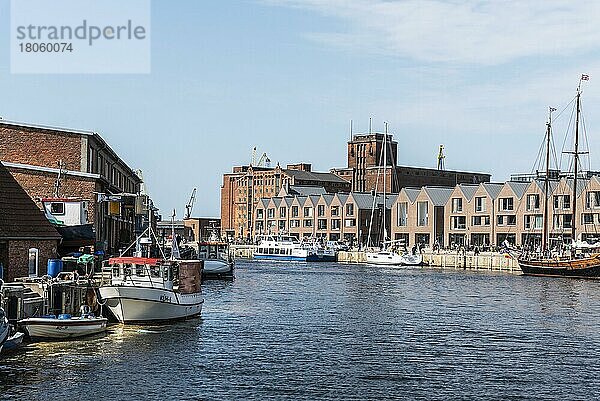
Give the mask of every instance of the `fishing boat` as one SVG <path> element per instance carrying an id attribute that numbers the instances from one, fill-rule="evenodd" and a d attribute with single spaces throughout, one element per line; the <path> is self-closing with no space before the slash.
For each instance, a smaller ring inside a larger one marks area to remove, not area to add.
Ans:
<path id="1" fill-rule="evenodd" d="M 577 188 L 579 177 L 579 157 L 581 153 L 579 146 L 581 103 L 581 82 L 590 78 L 586 75 L 582 75 L 577 90 L 575 106 L 574 146 L 573 157 L 573 178 L 572 191 L 571 244 L 570 248 L 566 254 L 550 251 L 548 244 L 549 231 L 548 226 L 549 206 L 548 208 L 550 150 L 552 115 L 554 108 L 550 108 L 546 132 L 546 172 L 544 180 L 544 202 L 542 244 L 539 252 L 525 252 L 517 257 L 518 263 L 524 275 L 563 277 L 572 277 L 595 278 L 600 277 L 600 254 L 578 246 L 576 241 L 577 213 Z"/>
<path id="2" fill-rule="evenodd" d="M 174 228 L 175 210 L 172 217 L 172 243 L 170 260 L 165 257 L 159 258 L 150 258 L 150 249 L 153 242 L 152 237 L 158 245 L 158 240 L 150 225 L 136 241 L 136 256 L 122 256 L 128 251 L 132 244 L 122 253 L 120 257 L 110 258 L 106 270 L 110 271 L 110 281 L 101 285 L 98 291 L 102 304 L 106 305 L 120 323 L 145 323 L 166 322 L 191 318 L 200 315 L 204 301 L 201 290 L 202 270 L 203 260 L 181 260 Z M 141 256 L 143 252 L 142 243 L 147 246 L 146 257 Z"/>
<path id="3" fill-rule="evenodd" d="M 143 257 L 119 257 L 109 259 L 109 267 L 111 278 L 110 282 L 102 285 L 98 289 L 101 301 L 121 323 L 146 323 L 187 319 L 200 315 L 204 301 L 201 292 L 201 279 L 202 261 L 196 260 L 171 260 Z"/>
<path id="4" fill-rule="evenodd" d="M 18 321 L 18 326 L 22 328 L 32 340 L 47 339 L 53 340 L 75 338 L 87 336 L 104 332 L 107 330 L 107 325 L 108 319 L 103 317 L 97 317 L 90 313 L 90 307 L 83 304 L 81 316 L 75 318 L 69 314 L 52 315 L 48 315 L 41 317 L 34 317 L 22 319 Z"/>
<path id="5" fill-rule="evenodd" d="M 203 279 L 224 279 L 233 278 L 234 272 L 234 262 L 229 253 L 229 245 L 225 242 L 214 240 L 205 241 L 198 243 L 198 259 L 203 261 L 203 268 L 202 275 Z"/>
<path id="6" fill-rule="evenodd" d="M 310 262 L 332 262 L 336 260 L 336 254 L 334 249 L 324 247 L 313 241 L 299 241 L 296 237 L 282 235 L 278 236 L 268 235 L 258 237 L 258 245 L 254 252 L 254 259 L 261 260 L 295 261 Z"/>

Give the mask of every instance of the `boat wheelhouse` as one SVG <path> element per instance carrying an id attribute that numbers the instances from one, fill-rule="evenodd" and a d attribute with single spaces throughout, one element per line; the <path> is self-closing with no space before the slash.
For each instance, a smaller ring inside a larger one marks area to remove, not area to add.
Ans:
<path id="1" fill-rule="evenodd" d="M 232 278 L 233 274 L 234 264 L 233 260 L 230 256 L 229 250 L 229 246 L 226 242 L 218 241 L 206 241 L 198 243 L 198 258 L 204 262 L 202 276 L 206 279 L 211 279 Z"/>

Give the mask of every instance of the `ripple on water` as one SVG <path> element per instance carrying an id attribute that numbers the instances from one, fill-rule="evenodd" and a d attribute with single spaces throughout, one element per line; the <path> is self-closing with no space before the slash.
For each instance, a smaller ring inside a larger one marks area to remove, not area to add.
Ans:
<path id="1" fill-rule="evenodd" d="M 70 343 L 42 343 L 0 360 L 0 388 L 3 399 L 103 399 L 312 400 L 458 399 L 525 400 L 595 399 L 600 381 L 598 358 L 600 354 L 600 283 L 593 281 L 534 278 L 502 273 L 423 269 L 397 269 L 335 264 L 300 264 L 239 262 L 235 282 L 208 282 L 203 285 L 205 304 L 202 318 L 167 326 L 112 326 L 108 335 Z"/>

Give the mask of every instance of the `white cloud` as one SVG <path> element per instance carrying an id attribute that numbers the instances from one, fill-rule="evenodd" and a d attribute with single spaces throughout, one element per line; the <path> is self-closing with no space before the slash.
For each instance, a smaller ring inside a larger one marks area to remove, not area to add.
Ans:
<path id="1" fill-rule="evenodd" d="M 481 65 L 496 65 L 531 56 L 562 56 L 590 51 L 597 48 L 600 41 L 600 31 L 597 27 L 597 17 L 600 13 L 600 2 L 560 0 L 533 1 L 411 0 L 271 0 L 267 3 L 312 10 L 323 15 L 337 18 L 345 23 L 343 31 L 312 32 L 307 34 L 312 39 L 347 48 L 369 49 L 373 52 L 391 54 L 427 62 L 467 63 Z"/>

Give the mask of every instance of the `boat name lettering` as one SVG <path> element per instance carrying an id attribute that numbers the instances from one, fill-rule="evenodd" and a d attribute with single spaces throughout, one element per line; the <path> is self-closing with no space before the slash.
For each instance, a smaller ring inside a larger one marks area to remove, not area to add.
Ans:
<path id="1" fill-rule="evenodd" d="M 170 304 L 171 300 L 171 296 L 163 295 L 161 295 L 160 298 L 160 302 L 169 302 Z"/>

